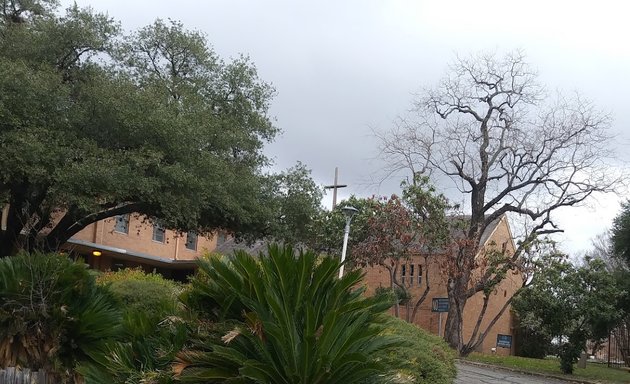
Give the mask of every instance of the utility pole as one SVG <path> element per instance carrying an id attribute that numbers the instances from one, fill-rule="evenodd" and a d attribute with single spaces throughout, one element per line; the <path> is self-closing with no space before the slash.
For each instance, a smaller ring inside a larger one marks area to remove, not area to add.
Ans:
<path id="1" fill-rule="evenodd" d="M 332 207 L 333 211 L 336 206 L 337 198 L 337 189 L 347 187 L 347 185 L 343 184 L 344 185 L 338 184 L 338 167 L 335 167 L 335 172 L 334 181 L 333 185 L 328 185 L 323 187 L 326 189 L 333 189 L 333 198 Z"/>

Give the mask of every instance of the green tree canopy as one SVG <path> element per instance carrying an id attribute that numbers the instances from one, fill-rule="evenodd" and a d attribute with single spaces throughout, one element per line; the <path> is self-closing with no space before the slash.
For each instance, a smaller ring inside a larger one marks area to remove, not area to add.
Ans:
<path id="1" fill-rule="evenodd" d="M 277 132 L 267 111 L 274 92 L 273 87 L 259 78 L 253 64 L 244 56 L 225 63 L 213 50 L 202 33 L 187 30 L 178 22 L 160 20 L 129 35 L 122 35 L 119 24 L 105 15 L 73 6 L 63 16 L 56 13 L 55 2 L 15 0 L 3 3 L 0 31 L 0 208 L 4 208 L 5 225 L 0 233 L 0 255 L 10 254 L 19 248 L 55 248 L 90 223 L 116 215 L 135 212 L 153 218 L 173 229 L 207 231 L 222 228 L 233 232 L 261 236 L 272 230 L 266 223 L 272 222 L 287 195 L 277 193 L 278 176 L 264 174 L 261 170 L 270 163 L 262 153 L 263 144 L 273 139 Z M 294 169 L 304 177 L 304 168 Z"/>
<path id="2" fill-rule="evenodd" d="M 571 373 L 573 363 L 584 349 L 587 340 L 596 340 L 606 336 L 610 327 L 618 322 L 621 314 L 616 305 L 623 294 L 614 277 L 610 274 L 602 260 L 586 258 L 581 266 L 575 266 L 569 261 L 567 256 L 557 251 L 553 248 L 551 252 L 542 256 L 537 262 L 537 267 L 530 285 L 519 292 L 511 305 L 518 315 L 523 327 L 552 338 L 557 338 L 564 343 L 561 349 L 561 357 L 563 361 L 563 370 L 567 373 Z"/>
<path id="3" fill-rule="evenodd" d="M 614 256 L 624 261 L 628 265 L 630 266 L 630 201 L 626 201 L 622 206 L 621 212 L 614 218 L 611 233 L 612 252 Z"/>

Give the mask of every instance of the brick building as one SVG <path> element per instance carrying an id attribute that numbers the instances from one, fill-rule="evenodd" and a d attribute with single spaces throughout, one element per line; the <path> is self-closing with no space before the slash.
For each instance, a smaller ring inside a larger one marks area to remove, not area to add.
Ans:
<path id="1" fill-rule="evenodd" d="M 221 234 L 211 237 L 202 236 L 193 232 L 183 233 L 178 233 L 150 223 L 142 216 L 132 214 L 113 217 L 89 225 L 74 236 L 63 247 L 75 255 L 83 257 L 91 267 L 101 270 L 113 270 L 132 267 L 139 267 L 149 272 L 154 270 L 167 277 L 182 281 L 195 269 L 195 260 L 204 253 L 214 250 L 224 241 L 225 237 Z"/>
<path id="2" fill-rule="evenodd" d="M 399 266 L 397 273 L 397 280 L 405 285 L 411 295 L 411 306 L 400 305 L 400 318 L 405 319 L 410 318 L 413 305 L 422 295 L 427 286 L 426 276 L 428 271 L 428 276 L 430 289 L 424 301 L 420 306 L 414 319 L 414 323 L 435 334 L 443 335 L 447 313 L 435 312 L 433 307 L 434 299 L 447 299 L 447 279 L 441 268 L 444 255 L 431 256 L 425 261 L 424 255 L 415 255 Z M 491 329 L 478 351 L 486 354 L 493 353 L 501 355 L 509 355 L 514 353 L 513 332 L 514 320 L 508 308 Z M 510 297 L 522 286 L 522 278 L 520 274 L 508 273 L 504 281 L 498 285 L 491 294 L 485 316 L 481 324 L 480 330 L 484 330 Z M 507 218 L 503 216 L 490 225 L 482 235 L 481 248 L 489 249 L 496 246 L 509 253 L 513 253 L 515 249 Z M 483 293 L 479 292 L 468 300 L 464 309 L 463 333 L 465 342 L 470 338 L 483 304 Z M 378 287 L 389 287 L 390 283 L 389 273 L 386 268 L 378 266 L 367 268 L 365 281 L 368 289 L 368 294 L 372 294 Z M 507 342 L 511 344 L 508 348 Z"/>
<path id="3" fill-rule="evenodd" d="M 178 233 L 150 223 L 140 215 L 124 215 L 106 219 L 89 225 L 70 239 L 64 248 L 76 255 L 83 257 L 91 267 L 101 270 L 114 270 L 138 266 L 148 272 L 154 270 L 169 278 L 183 280 L 194 271 L 196 259 L 205 253 L 212 251 L 228 254 L 239 248 L 256 254 L 265 248 L 264 242 L 257 242 L 249 248 L 235 242 L 221 233 L 211 237 L 202 236 L 194 233 Z M 432 311 L 433 299 L 447 298 L 446 278 L 440 269 L 440 257 L 446 256 L 430 257 L 427 263 L 423 255 L 415 255 L 398 268 L 398 280 L 404 283 L 412 296 L 412 301 L 417 300 L 427 288 L 426 274 L 428 272 L 430 291 L 419 308 L 413 322 L 433 333 L 442 335 L 447 314 Z M 502 340 L 513 338 L 513 319 L 508 308 L 489 332 L 478 351 L 489 354 L 496 347 L 496 354 L 505 355 L 512 354 L 514 349 L 513 342 L 510 348 L 497 347 L 497 338 L 501 335 Z M 482 330 L 522 284 L 521 275 L 508 274 L 505 280 L 497 286 L 491 296 L 485 317 L 481 325 Z M 482 247 L 500 246 L 509 252 L 515 252 L 508 221 L 504 216 L 491 225 L 482 236 Z M 464 340 L 469 338 L 483 304 L 483 294 L 479 293 L 467 301 L 464 317 Z M 368 288 L 367 294 L 373 294 L 377 287 L 389 287 L 389 273 L 384 267 L 373 267 L 366 270 L 365 282 Z M 400 317 L 405 319 L 413 307 L 400 306 Z"/>

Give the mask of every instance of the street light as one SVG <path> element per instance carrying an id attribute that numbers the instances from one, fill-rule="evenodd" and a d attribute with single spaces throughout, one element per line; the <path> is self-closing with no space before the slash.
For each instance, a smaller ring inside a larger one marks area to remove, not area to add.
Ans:
<path id="1" fill-rule="evenodd" d="M 342 252 L 341 257 L 341 264 L 339 272 L 339 278 L 342 278 L 344 269 L 344 262 L 346 254 L 347 249 L 347 245 L 350 229 L 350 224 L 353 217 L 359 210 L 351 206 L 345 206 L 341 208 L 346 218 L 346 223 L 344 231 L 344 236 Z"/>

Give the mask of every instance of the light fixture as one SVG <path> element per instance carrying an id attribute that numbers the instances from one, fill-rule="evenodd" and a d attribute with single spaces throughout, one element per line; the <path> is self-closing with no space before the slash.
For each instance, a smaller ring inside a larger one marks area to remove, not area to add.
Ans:
<path id="1" fill-rule="evenodd" d="M 97 250 L 93 250 L 95 251 L 92 251 L 92 255 L 96 257 L 103 255 L 102 254 L 102 252 Z"/>
<path id="2" fill-rule="evenodd" d="M 341 209 L 344 214 L 346 218 L 346 223 L 344 231 L 344 235 L 342 251 L 341 258 L 341 264 L 339 272 L 339 278 L 342 278 L 344 269 L 344 263 L 346 255 L 347 249 L 347 244 L 349 236 L 350 228 L 350 223 L 354 215 L 360 211 L 358 209 L 351 206 L 345 206 L 341 208 Z"/>

